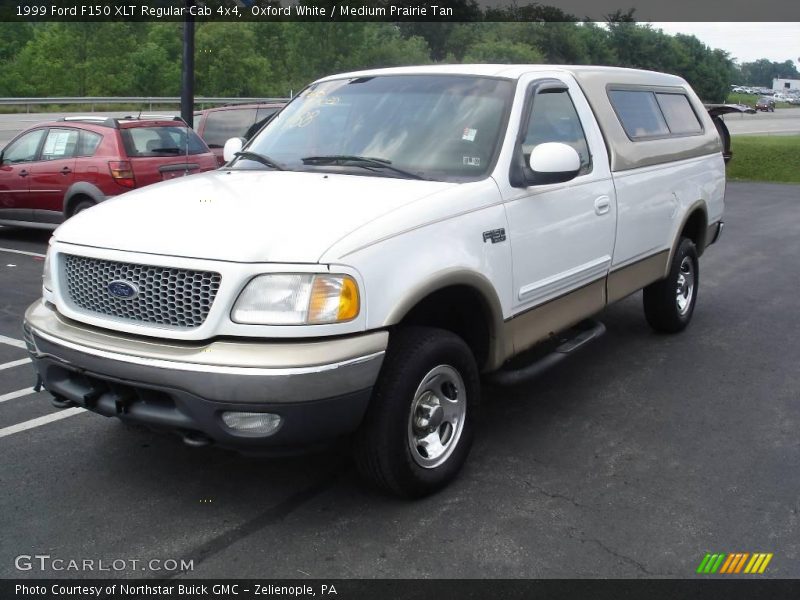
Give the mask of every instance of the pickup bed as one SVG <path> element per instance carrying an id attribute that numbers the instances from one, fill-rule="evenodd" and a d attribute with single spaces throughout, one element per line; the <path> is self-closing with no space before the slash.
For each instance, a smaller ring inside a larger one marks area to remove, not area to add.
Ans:
<path id="1" fill-rule="evenodd" d="M 37 374 L 59 406 L 79 405 L 100 414 L 179 433 L 190 445 L 216 444 L 246 452 L 287 452 L 350 437 L 360 472 L 385 490 L 411 498 L 434 492 L 454 478 L 465 461 L 472 441 L 482 376 L 513 383 L 572 353 L 604 330 L 591 318 L 608 304 L 643 289 L 644 315 L 654 330 L 675 334 L 689 325 L 698 298 L 701 256 L 722 232 L 725 182 L 721 120 L 715 123 L 686 81 L 673 75 L 616 68 L 519 65 L 454 65 L 366 71 L 328 77 L 309 85 L 243 148 L 239 138 L 226 142 L 226 168 L 187 179 L 159 183 L 82 212 L 55 231 L 46 260 L 43 295 L 26 313 L 24 332 Z M 536 362 L 519 364 L 528 349 Z"/>

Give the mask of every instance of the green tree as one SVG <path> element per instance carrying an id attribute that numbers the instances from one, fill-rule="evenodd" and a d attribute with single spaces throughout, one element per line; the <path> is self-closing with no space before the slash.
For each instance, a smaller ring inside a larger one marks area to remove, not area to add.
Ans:
<path id="1" fill-rule="evenodd" d="M 143 30 L 140 24 L 113 22 L 100 24 L 81 22 L 43 23 L 34 29 L 34 35 L 16 57 L 13 68 L 26 77 L 17 84 L 16 94 L 45 96 L 58 95 L 76 96 L 129 95 L 132 78 L 129 60 L 137 46 L 139 37 Z"/>
<path id="2" fill-rule="evenodd" d="M 199 24 L 196 31 L 195 48 L 195 85 L 197 95 L 214 96 L 254 96 L 265 95 L 271 74 L 269 59 L 252 51 L 256 43 L 255 30 L 251 23 L 216 22 Z"/>
<path id="3" fill-rule="evenodd" d="M 800 75 L 792 60 L 788 60 L 781 63 L 768 60 L 767 58 L 751 62 L 743 63 L 740 68 L 740 74 L 737 78 L 737 82 L 746 85 L 772 88 L 774 78 L 800 79 Z"/>
<path id="4" fill-rule="evenodd" d="M 674 55 L 678 60 L 672 71 L 684 77 L 702 99 L 711 102 L 724 102 L 730 90 L 732 61 L 726 52 L 719 50 L 712 50 L 695 37 L 679 34 L 674 37 L 676 48 Z"/>
<path id="5" fill-rule="evenodd" d="M 466 63 L 507 63 L 530 64 L 541 63 L 543 58 L 542 53 L 535 47 L 522 43 L 498 40 L 492 41 L 482 41 L 470 47 L 462 60 Z"/>

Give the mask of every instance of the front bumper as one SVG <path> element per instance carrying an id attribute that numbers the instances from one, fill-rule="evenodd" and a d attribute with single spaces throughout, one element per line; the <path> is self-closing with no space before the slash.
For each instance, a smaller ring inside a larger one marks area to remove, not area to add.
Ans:
<path id="1" fill-rule="evenodd" d="M 323 442 L 354 431 L 362 419 L 382 363 L 388 339 L 387 331 L 309 342 L 221 341 L 193 343 L 156 340 L 112 332 L 70 321 L 39 300 L 25 312 L 24 336 L 35 368 L 48 391 L 90 411 L 157 428 L 175 431 L 192 443 L 215 442 L 219 445 L 244 450 L 293 448 Z M 269 436 L 234 430 L 225 425 L 220 415 L 226 411 L 263 412 L 281 415 L 281 426 Z"/>

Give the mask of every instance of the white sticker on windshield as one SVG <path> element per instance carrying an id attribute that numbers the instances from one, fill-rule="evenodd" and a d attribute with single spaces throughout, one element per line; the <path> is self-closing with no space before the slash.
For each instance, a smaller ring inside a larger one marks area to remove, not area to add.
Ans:
<path id="1" fill-rule="evenodd" d="M 464 156 L 463 159 L 463 164 L 469 166 L 479 167 L 480 165 L 480 157 L 472 157 Z"/>
<path id="2" fill-rule="evenodd" d="M 462 140 L 470 141 L 470 142 L 474 141 L 477 133 L 477 129 L 469 128 L 468 127 L 463 129 Z"/>

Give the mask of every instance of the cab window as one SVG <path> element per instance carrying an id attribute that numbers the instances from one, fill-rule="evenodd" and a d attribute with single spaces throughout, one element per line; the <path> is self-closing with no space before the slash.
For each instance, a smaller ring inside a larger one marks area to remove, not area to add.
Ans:
<path id="1" fill-rule="evenodd" d="M 49 130 L 41 152 L 41 160 L 56 160 L 74 157 L 78 144 L 79 134 L 78 130 L 54 128 Z"/>
<path id="2" fill-rule="evenodd" d="M 222 148 L 228 139 L 235 137 L 244 137 L 256 120 L 256 108 L 250 109 L 238 109 L 215 111 L 209 112 L 206 118 L 203 136 L 210 148 Z"/>
<path id="3" fill-rule="evenodd" d="M 9 145 L 4 152 L 3 161 L 7 163 L 21 163 L 33 161 L 36 159 L 38 149 L 46 130 L 40 129 L 25 134 L 20 137 Z"/>
<path id="4" fill-rule="evenodd" d="M 534 99 L 523 144 L 523 152 L 526 164 L 534 147 L 542 143 L 551 142 L 559 142 L 569 145 L 575 149 L 581 160 L 580 176 L 591 171 L 591 159 L 584 131 L 577 113 L 568 91 L 558 89 L 537 94 Z"/>
<path id="5" fill-rule="evenodd" d="M 76 156 L 85 157 L 93 156 L 97 149 L 102 139 L 101 135 L 93 132 L 85 131 L 81 131 Z"/>

